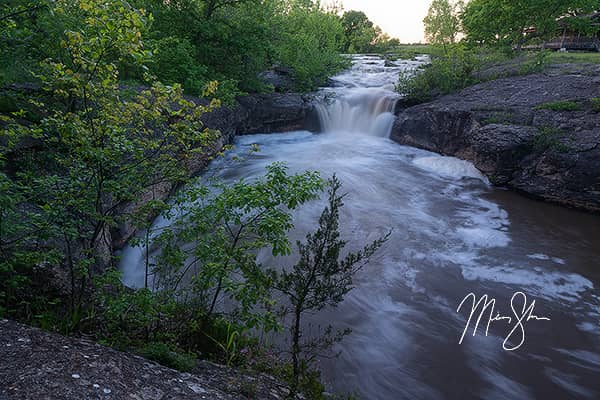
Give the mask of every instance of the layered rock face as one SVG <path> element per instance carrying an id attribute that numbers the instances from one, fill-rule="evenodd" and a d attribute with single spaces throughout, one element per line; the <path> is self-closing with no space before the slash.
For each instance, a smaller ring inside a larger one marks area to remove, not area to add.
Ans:
<path id="1" fill-rule="evenodd" d="M 432 102 L 409 108 L 398 114 L 390 137 L 396 142 L 468 160 L 489 177 L 494 184 L 508 187 L 540 199 L 592 212 L 600 212 L 600 107 L 595 99 L 600 98 L 600 66 L 556 66 L 546 73 L 500 79 L 470 87 L 457 94 L 442 97 Z"/>

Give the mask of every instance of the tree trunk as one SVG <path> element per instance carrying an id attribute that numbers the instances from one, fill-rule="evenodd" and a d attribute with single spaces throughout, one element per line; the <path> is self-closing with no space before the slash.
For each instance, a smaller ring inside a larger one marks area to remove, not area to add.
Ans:
<path id="1" fill-rule="evenodd" d="M 295 310 L 295 321 L 292 330 L 293 341 L 292 346 L 292 356 L 293 372 L 292 391 L 294 395 L 298 389 L 300 370 L 299 360 L 300 350 L 300 346 L 299 342 L 300 336 L 301 311 L 297 308 Z"/>

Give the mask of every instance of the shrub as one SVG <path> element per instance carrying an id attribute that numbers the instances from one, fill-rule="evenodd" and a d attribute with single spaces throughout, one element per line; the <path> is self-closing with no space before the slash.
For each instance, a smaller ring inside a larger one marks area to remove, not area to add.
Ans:
<path id="1" fill-rule="evenodd" d="M 472 74 L 479 66 L 479 62 L 474 54 L 459 46 L 452 48 L 445 56 L 434 58 L 430 64 L 420 71 L 401 74 L 396 90 L 405 96 L 409 100 L 417 103 L 427 101 L 438 95 L 452 93 L 479 82 Z"/>
<path id="2" fill-rule="evenodd" d="M 139 350 L 139 353 L 146 358 L 157 362 L 168 367 L 184 372 L 190 371 L 197 365 L 197 359 L 195 355 L 191 353 L 187 353 L 180 350 L 174 346 L 170 346 L 161 342 L 152 342 L 149 343 Z"/>
<path id="3" fill-rule="evenodd" d="M 529 54 L 526 61 L 521 64 L 519 73 L 522 75 L 526 75 L 530 74 L 539 73 L 543 71 L 547 63 L 548 63 L 549 51 L 540 51 L 535 53 L 532 58 Z"/>
<path id="4" fill-rule="evenodd" d="M 186 39 L 178 38 L 169 36 L 158 40 L 153 41 L 149 44 L 153 50 L 153 58 L 150 66 L 151 72 L 157 76 L 162 82 L 170 84 L 175 83 L 181 83 L 186 91 L 196 95 L 200 94 L 208 80 L 207 77 L 208 73 L 207 68 L 196 61 L 196 48 Z"/>
<path id="5" fill-rule="evenodd" d="M 554 127 L 548 126 L 543 126 L 538 128 L 538 133 L 534 139 L 533 146 L 534 150 L 541 152 L 551 149 L 561 152 L 566 152 L 570 148 L 559 140 L 564 136 L 564 132 L 560 129 Z"/>
<path id="6" fill-rule="evenodd" d="M 582 108 L 580 104 L 574 101 L 557 101 L 555 102 L 550 102 L 542 104 L 537 106 L 536 109 L 540 110 L 545 109 L 543 110 L 562 111 L 580 111 Z"/>

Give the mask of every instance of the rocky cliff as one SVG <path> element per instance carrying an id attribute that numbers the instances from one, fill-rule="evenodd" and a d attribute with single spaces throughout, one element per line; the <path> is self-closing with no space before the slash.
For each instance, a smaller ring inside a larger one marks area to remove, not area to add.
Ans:
<path id="1" fill-rule="evenodd" d="M 544 73 L 500 79 L 470 87 L 459 93 L 442 97 L 432 102 L 415 106 L 402 111 L 396 120 L 390 137 L 396 142 L 468 160 L 489 177 L 490 181 L 540 199 L 593 212 L 600 212 L 600 99 L 600 65 L 558 65 Z"/>

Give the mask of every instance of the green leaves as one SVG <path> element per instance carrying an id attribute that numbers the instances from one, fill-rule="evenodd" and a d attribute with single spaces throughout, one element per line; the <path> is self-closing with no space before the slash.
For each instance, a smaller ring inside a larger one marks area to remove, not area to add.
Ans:
<path id="1" fill-rule="evenodd" d="M 446 45 L 454 43 L 459 32 L 460 28 L 460 22 L 459 15 L 464 5 L 462 1 L 455 3 L 450 0 L 433 0 L 431 4 L 427 15 L 423 21 L 425 28 L 425 34 L 429 43 L 437 45 Z"/>
<path id="2" fill-rule="evenodd" d="M 485 44 L 516 45 L 517 49 L 526 42 L 535 38 L 542 39 L 558 36 L 559 18 L 567 16 L 580 15 L 598 10 L 598 2 L 594 0 L 490 0 L 472 0 L 466 4 L 462 17 L 463 26 L 468 40 L 475 43 Z M 586 26 L 577 26 L 581 33 L 587 30 Z M 574 18 L 577 24 L 586 20 Z M 584 25 L 590 26 L 590 21 Z M 566 23 L 572 18 L 568 18 Z"/>
<path id="3" fill-rule="evenodd" d="M 319 220 L 319 225 L 315 232 L 307 235 L 304 243 L 298 242 L 299 260 L 291 269 L 280 272 L 270 271 L 274 279 L 273 287 L 284 295 L 293 317 L 289 326 L 291 337 L 291 351 L 293 367 L 293 390 L 297 389 L 300 377 L 309 362 L 314 358 L 314 354 L 307 354 L 305 359 L 301 361 L 301 354 L 312 351 L 325 350 L 344 336 L 345 332 L 334 333 L 332 328 L 328 327 L 322 337 L 300 341 L 302 326 L 301 318 L 305 313 L 316 312 L 328 306 L 335 307 L 353 287 L 353 277 L 388 239 L 391 232 L 367 245 L 357 252 L 351 252 L 342 258 L 342 251 L 347 243 L 340 238 L 339 225 L 340 209 L 343 205 L 343 195 L 338 194 L 342 184 L 335 175 L 328 183 L 328 204 L 321 214 Z"/>
<path id="4" fill-rule="evenodd" d="M 181 85 L 166 86 L 149 78 L 147 86 L 134 89 L 134 93 L 126 95 L 119 85 L 119 64 L 127 62 L 145 62 L 149 54 L 144 48 L 141 33 L 149 19 L 145 11 L 133 8 L 123 0 L 57 0 L 51 4 L 51 9 L 61 29 L 61 50 L 43 61 L 36 78 L 42 83 L 43 95 L 34 105 L 42 116 L 39 122 L 21 120 L 22 115 L 16 115 L 8 121 L 7 129 L 3 127 L 0 154 L 11 154 L 16 170 L 10 177 L 3 175 L 13 199 L 4 209 L 5 221 L 22 219 L 19 229 L 5 230 L 6 237 L 0 244 L 9 259 L 19 252 L 29 250 L 43 232 L 47 244 L 62 254 L 63 266 L 69 273 L 71 303 L 70 312 L 77 315 L 91 276 L 112 265 L 110 231 L 122 224 L 141 223 L 140 218 L 163 208 L 139 210 L 138 201 L 169 190 L 189 178 L 189 168 L 198 152 L 205 152 L 219 140 L 220 134 L 204 128 L 201 118 L 203 114 L 219 106 L 218 100 L 202 107 L 184 98 Z M 35 150 L 13 151 L 15 145 L 36 139 Z M 210 84 L 206 95 L 211 94 L 217 84 Z"/>
<path id="5" fill-rule="evenodd" d="M 286 233 L 293 227 L 291 211 L 308 201 L 316 198 L 324 184 L 317 172 L 289 175 L 284 164 L 276 163 L 268 166 L 265 176 L 252 182 L 241 180 L 229 185 L 214 183 L 209 186 L 199 185 L 183 191 L 178 196 L 173 210 L 168 211 L 165 215 L 176 219 L 169 227 L 161 229 L 154 241 L 163 249 L 153 262 L 156 266 L 154 274 L 159 277 L 158 285 L 161 289 L 175 292 L 177 297 L 189 299 L 209 316 L 216 312 L 217 305 L 226 297 L 236 302 L 230 311 L 248 328 L 258 325 L 266 329 L 273 329 L 276 325 L 273 315 L 268 312 L 271 302 L 270 296 L 271 278 L 256 261 L 256 252 L 269 247 L 274 255 L 288 255 L 292 250 Z"/>
<path id="6" fill-rule="evenodd" d="M 302 90 L 311 90 L 322 84 L 329 76 L 347 66 L 344 59 L 339 55 L 344 35 L 342 24 L 340 19 L 335 13 L 322 10 L 318 3 L 310 3 L 306 6 L 302 6 L 290 1 L 282 1 L 283 5 L 288 5 L 289 11 L 277 16 L 283 29 L 276 47 L 277 55 L 282 64 L 292 69 L 298 84 Z"/>

